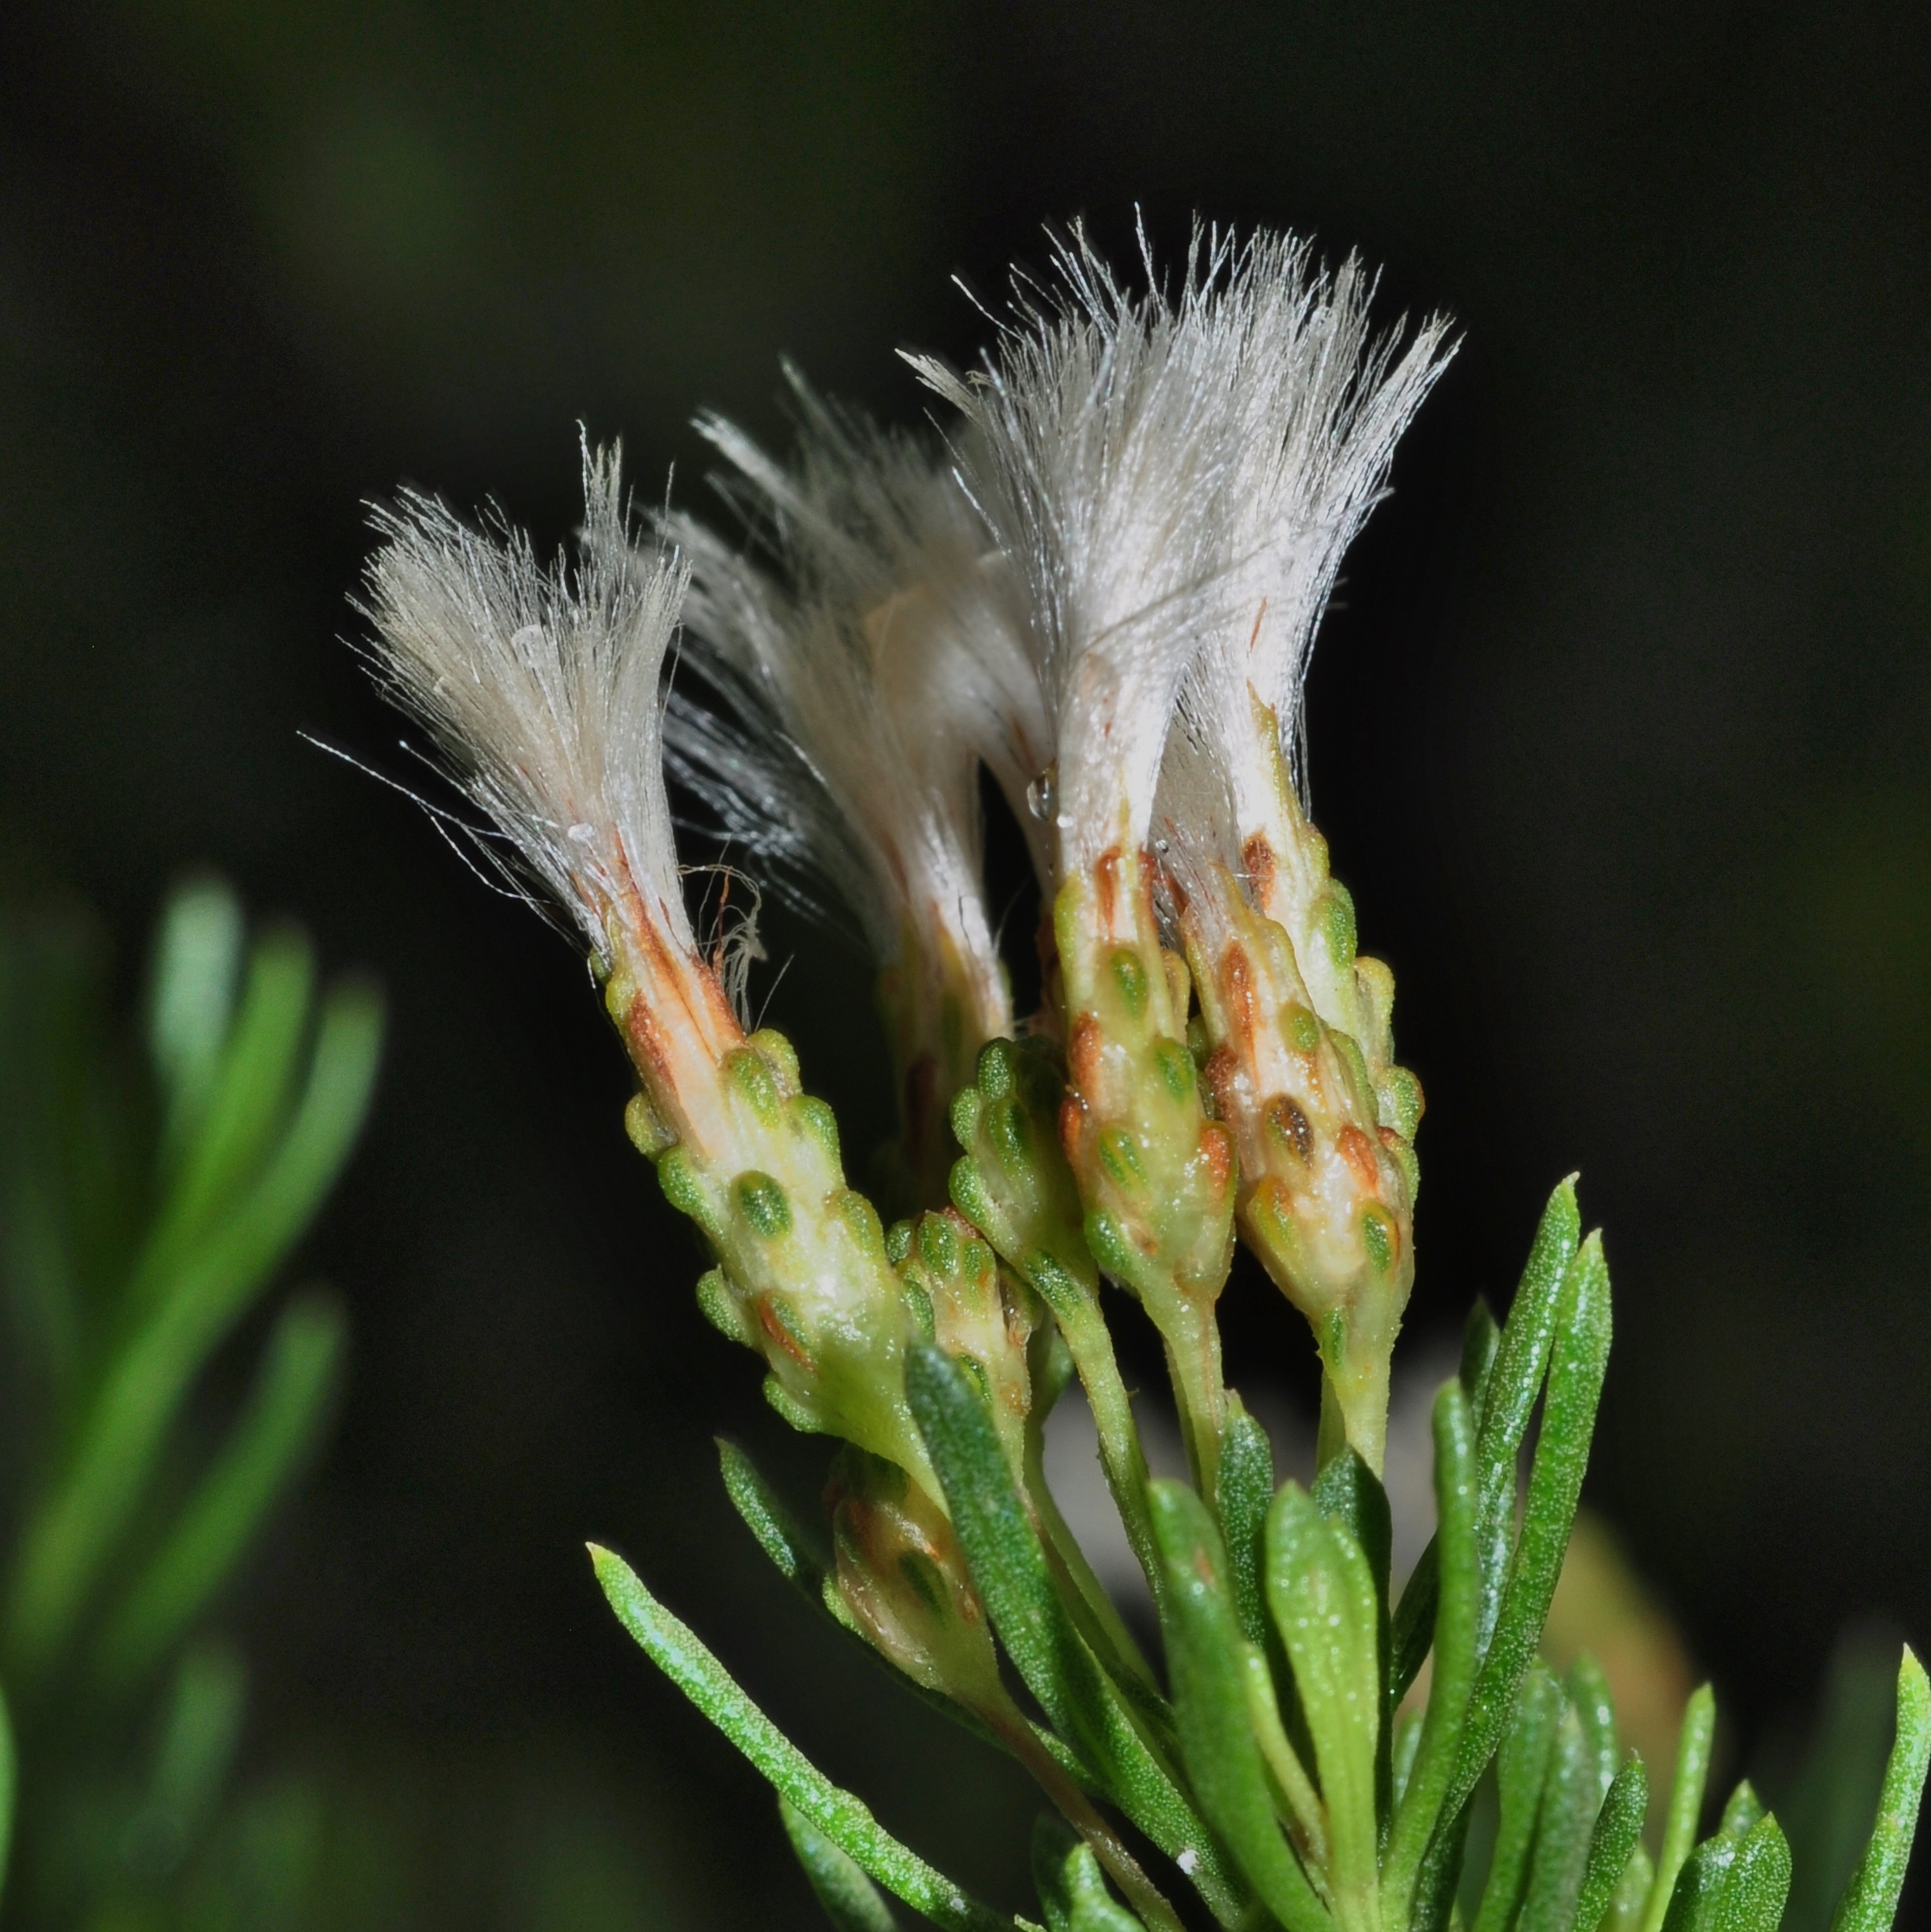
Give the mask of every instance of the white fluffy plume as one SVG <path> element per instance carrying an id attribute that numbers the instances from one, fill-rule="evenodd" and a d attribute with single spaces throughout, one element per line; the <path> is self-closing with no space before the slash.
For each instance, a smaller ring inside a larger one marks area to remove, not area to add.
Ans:
<path id="1" fill-rule="evenodd" d="M 1365 315 L 1370 281 L 1354 261 L 1331 279 L 1312 269 L 1306 243 L 1263 233 L 1241 243 L 1215 230 L 1196 230 L 1176 292 L 1161 288 L 1143 234 L 1145 292 L 1126 292 L 1078 229 L 1054 250 L 1049 288 L 1024 289 L 982 367 L 961 375 L 930 358 L 914 359 L 923 379 L 966 414 L 979 439 L 958 452 L 967 484 L 1026 583 L 1033 651 L 1053 727 L 1052 788 L 1062 877 L 1118 841 L 1144 842 L 1164 747 L 1183 684 L 1192 736 L 1208 756 L 1190 788 L 1200 808 L 1238 777 L 1223 767 L 1252 685 L 1293 740 L 1306 650 L 1345 547 L 1378 496 L 1396 438 L 1443 364 L 1444 324 L 1429 321 L 1397 361 L 1393 336 L 1370 343 Z"/>
<path id="2" fill-rule="evenodd" d="M 1273 714 L 1293 779 L 1305 791 L 1301 705 L 1309 654 L 1346 548 L 1382 495 L 1396 440 L 1454 353 L 1445 319 L 1430 317 L 1403 347 L 1401 325 L 1377 337 L 1368 320 L 1374 279 L 1353 256 L 1332 276 L 1318 269 L 1306 242 L 1265 233 L 1253 237 L 1234 259 L 1219 307 L 1224 316 L 1228 364 L 1239 354 L 1240 461 L 1229 505 L 1227 618 L 1209 629 L 1181 694 L 1187 733 L 1170 748 L 1167 788 L 1194 805 L 1183 820 L 1202 820 L 1200 752 L 1215 767 L 1239 833 L 1261 824 L 1278 778 L 1271 746 L 1256 746 L 1255 698 Z"/>
<path id="3" fill-rule="evenodd" d="M 584 444 L 585 524 L 579 561 L 540 565 L 528 537 L 496 516 L 483 531 L 468 527 L 441 503 L 412 493 L 373 516 L 384 542 L 367 564 L 361 611 L 375 627 L 369 654 L 389 695 L 431 731 L 454 781 L 501 833 L 508 849 L 484 847 L 514 881 L 540 885 L 573 914 L 599 955 L 608 961 L 637 917 L 688 957 L 697 953 L 684 900 L 662 772 L 662 666 L 677 628 L 688 571 L 674 554 L 632 548 L 620 480 L 620 448 L 593 451 Z"/>
<path id="4" fill-rule="evenodd" d="M 999 982 L 995 950 L 982 898 L 978 763 L 1021 791 L 1041 756 L 1046 730 L 1031 665 L 1017 632 L 1008 573 L 949 469 L 916 439 L 884 433 L 822 400 L 788 371 L 800 417 L 800 453 L 787 469 L 727 422 L 707 418 L 701 430 L 731 467 L 720 485 L 752 533 L 750 554 L 682 517 L 665 526 L 693 567 L 684 664 L 700 676 L 715 703 L 674 696 L 667 721 L 670 768 L 709 805 L 727 833 L 770 865 L 780 883 L 808 902 L 811 882 L 828 882 L 856 915 L 879 960 L 894 961 L 906 944 L 949 943 L 969 978 L 991 990 Z"/>

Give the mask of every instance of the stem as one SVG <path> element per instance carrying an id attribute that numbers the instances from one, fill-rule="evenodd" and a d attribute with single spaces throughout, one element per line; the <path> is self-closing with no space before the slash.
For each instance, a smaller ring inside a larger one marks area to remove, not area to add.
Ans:
<path id="1" fill-rule="evenodd" d="M 1147 1495 L 1149 1473 L 1109 1331 L 1096 1306 L 1078 1313 L 1062 1312 L 1058 1319 L 1094 1417 L 1103 1468 L 1131 1544 L 1158 1605 L 1163 1588 L 1163 1573 L 1158 1560 Z"/>

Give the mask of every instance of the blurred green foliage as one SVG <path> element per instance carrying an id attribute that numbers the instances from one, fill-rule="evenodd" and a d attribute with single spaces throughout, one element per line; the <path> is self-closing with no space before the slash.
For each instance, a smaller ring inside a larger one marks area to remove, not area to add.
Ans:
<path id="1" fill-rule="evenodd" d="M 102 933 L 86 913 L 60 904 L 0 906 L 0 1280 L 8 1325 L 5 1453 L 7 1546 L 0 1662 L 16 1759 L 9 1918 L 45 1928 L 256 1924 L 284 1919 L 312 1864 L 319 1814 L 300 1787 L 231 1788 L 248 1701 L 244 1660 L 209 1624 L 268 1514 L 317 1444 L 340 1374 L 346 1324 L 335 1298 L 314 1287 L 288 1296 L 251 1325 L 353 1148 L 370 1099 L 380 1045 L 380 1002 L 353 979 L 319 989 L 311 946 L 293 929 L 270 929 L 249 942 L 238 902 L 225 886 L 203 882 L 175 893 L 160 923 L 139 1045 L 118 1022 Z M 245 1325 L 252 1372 L 238 1400 L 208 1402 L 217 1356 Z"/>

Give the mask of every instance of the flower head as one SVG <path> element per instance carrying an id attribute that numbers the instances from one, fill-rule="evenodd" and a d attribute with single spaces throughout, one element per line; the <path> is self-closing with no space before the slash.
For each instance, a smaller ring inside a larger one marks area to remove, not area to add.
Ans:
<path id="1" fill-rule="evenodd" d="M 897 1054 L 913 1164 L 943 1177 L 942 1108 L 969 1074 L 978 1047 L 1012 1030 L 1010 995 L 983 894 L 978 768 L 982 759 L 1023 787 L 1046 734 L 1031 667 L 1018 638 L 1008 574 L 951 470 L 916 439 L 883 433 L 817 397 L 793 373 L 803 435 L 796 463 L 780 466 L 731 425 L 712 418 L 700 426 L 731 468 L 721 486 L 752 533 L 748 553 L 682 516 L 666 525 L 693 570 L 685 662 L 709 691 L 710 703 L 675 695 L 666 720 L 670 768 L 797 900 L 826 882 L 858 918 L 879 968 Z"/>

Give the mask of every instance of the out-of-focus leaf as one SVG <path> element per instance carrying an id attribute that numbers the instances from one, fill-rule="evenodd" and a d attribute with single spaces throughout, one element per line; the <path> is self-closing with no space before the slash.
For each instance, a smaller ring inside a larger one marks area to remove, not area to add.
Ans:
<path id="1" fill-rule="evenodd" d="M 322 1428 L 337 1379 L 346 1333 L 346 1320 L 334 1298 L 313 1293 L 294 1300 L 282 1311 L 262 1356 L 249 1405 L 143 1577 L 111 1618 L 100 1653 L 104 1678 L 116 1688 L 135 1682 L 165 1656 L 233 1572 L 267 1514 L 308 1455 Z"/>
<path id="2" fill-rule="evenodd" d="M 789 1799 L 780 1794 L 779 1811 L 787 1838 L 812 1889 L 836 1932 L 897 1932 L 897 1922 L 883 1896 L 860 1866 L 813 1825 Z"/>
<path id="3" fill-rule="evenodd" d="M 759 1471 L 746 1451 L 728 1438 L 716 1439 L 723 1475 L 730 1501 L 761 1548 L 781 1572 L 814 1603 L 820 1602 L 822 1587 L 830 1568 L 830 1559 L 820 1542 L 797 1520 Z"/>
<path id="4" fill-rule="evenodd" d="M 156 1760 L 142 1804 L 126 1830 L 126 1854 L 137 1866 L 161 1872 L 177 1866 L 194 1844 L 219 1803 L 239 1742 L 246 1702 L 246 1673 L 240 1657 L 226 1645 L 211 1643 L 188 1651 L 176 1670 Z"/>
<path id="5" fill-rule="evenodd" d="M 1765 1814 L 1765 1808 L 1750 1782 L 1746 1779 L 1739 1783 L 1727 1801 L 1719 1825 L 1719 1832 L 1740 1842 Z"/>
<path id="6" fill-rule="evenodd" d="M 1559 1685 L 1545 1666 L 1532 1663 L 1520 1687 L 1511 1723 L 1500 1746 L 1496 1761 L 1500 1816 L 1490 1865 L 1472 1932 L 1505 1932 L 1514 1918 L 1526 1889 L 1537 1818 L 1564 1704 Z"/>
<path id="7" fill-rule="evenodd" d="M 1931 1755 L 1931 1684 L 1913 1650 L 1903 1649 L 1898 1676 L 1895 1740 L 1886 1769 L 1876 1818 L 1866 1851 L 1832 1916 L 1832 1932 L 1886 1932 L 1893 1921 L 1908 1862 Z"/>
<path id="8" fill-rule="evenodd" d="M 1662 1844 L 1643 1918 L 1642 1932 L 1659 1932 L 1669 1910 L 1675 1884 L 1694 1845 L 1707 1781 L 1714 1730 L 1715 1709 L 1712 1688 L 1706 1683 L 1692 1695 L 1682 1721 Z"/>
<path id="9" fill-rule="evenodd" d="M 219 1073 L 232 1016 L 243 937 L 243 917 L 235 893 L 219 880 L 204 879 L 177 890 L 165 909 L 155 950 L 148 1023 L 149 1053 L 162 1086 L 165 1105 L 164 1151 L 172 1164 L 204 1121 Z"/>
<path id="10" fill-rule="evenodd" d="M 7 1635 L 16 1671 L 34 1675 L 55 1654 L 143 1495 L 171 1425 L 207 1357 L 248 1307 L 319 1207 L 360 1131 L 373 1088 L 381 1032 L 379 1003 L 371 989 L 353 984 L 336 989 L 324 1002 L 308 1077 L 292 1119 L 261 1173 L 196 1244 L 181 1256 L 165 1290 L 139 1332 L 118 1354 L 81 1430 L 68 1469 L 28 1527 L 10 1594 Z"/>
<path id="11" fill-rule="evenodd" d="M 1577 1657 L 1565 1681 L 1565 1694 L 1577 1710 L 1589 1740 L 1594 1758 L 1598 1801 L 1605 1799 L 1618 1773 L 1621 1746 L 1610 1686 L 1604 1670 L 1593 1657 L 1584 1654 Z"/>
<path id="12" fill-rule="evenodd" d="M 1519 1932 L 1569 1932 L 1585 1873 L 1594 1823 L 1601 1802 L 1593 1741 L 1576 1707 L 1565 1700 L 1543 1792 L 1527 1886 L 1516 1925 Z"/>
<path id="13" fill-rule="evenodd" d="M 629 1566 L 610 1551 L 592 1544 L 589 1549 L 599 1581 L 620 1622 L 650 1657 L 812 1826 L 892 1894 L 934 1922 L 958 1932 L 1010 1932 L 1013 1922 L 979 1903 L 880 1827 L 863 1801 L 827 1780 L 751 1701 L 697 1636 L 656 1600 Z"/>

